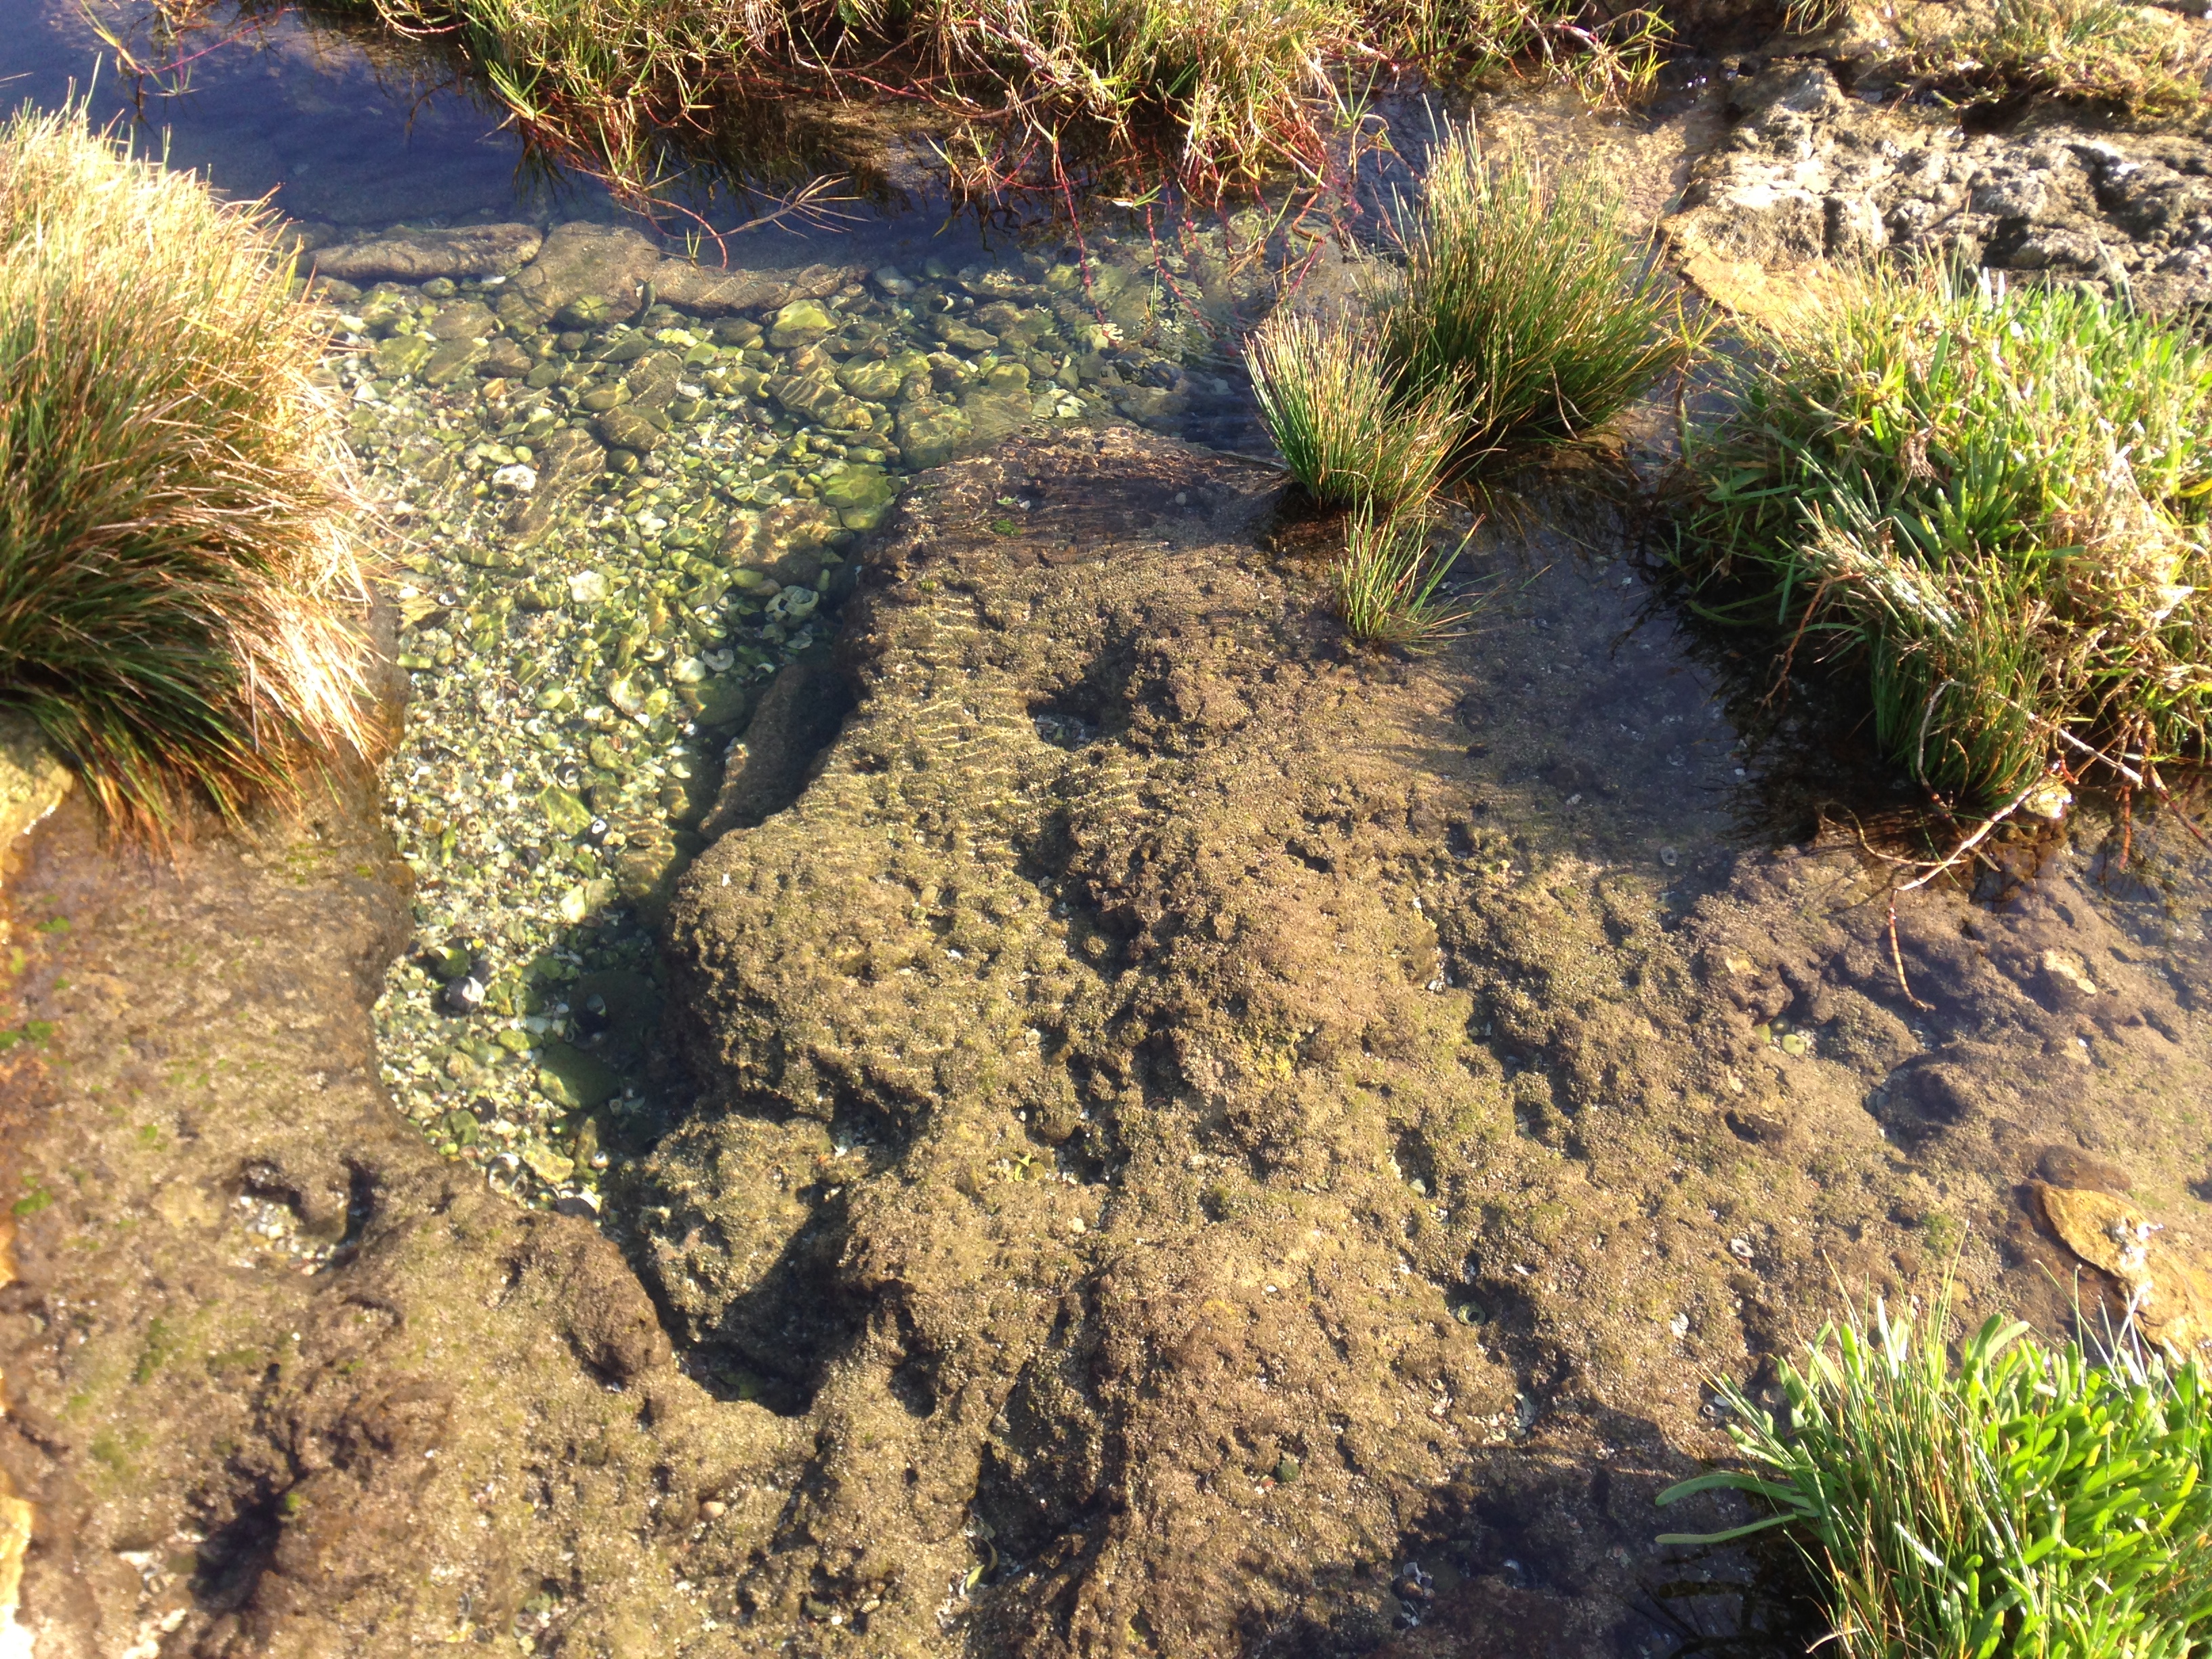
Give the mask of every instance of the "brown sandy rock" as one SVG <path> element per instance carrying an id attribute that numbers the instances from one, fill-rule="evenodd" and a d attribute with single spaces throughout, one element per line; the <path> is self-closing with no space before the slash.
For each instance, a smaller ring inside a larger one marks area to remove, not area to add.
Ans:
<path id="1" fill-rule="evenodd" d="M 418 283 L 439 277 L 454 279 L 510 275 L 538 254 L 545 236 L 535 225 L 497 224 L 439 229 L 396 230 L 354 242 L 324 247 L 309 254 L 306 260 L 321 276 L 357 283 L 386 280 Z"/>

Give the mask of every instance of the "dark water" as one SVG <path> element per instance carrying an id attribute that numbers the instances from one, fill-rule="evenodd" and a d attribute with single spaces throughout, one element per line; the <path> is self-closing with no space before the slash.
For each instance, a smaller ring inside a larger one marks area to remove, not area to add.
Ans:
<path id="1" fill-rule="evenodd" d="M 724 165 L 678 174 L 653 214 L 636 213 L 602 181 L 533 147 L 458 53 L 399 39 L 339 14 L 224 3 L 204 9 L 187 28 L 169 29 L 149 0 L 0 0 L 0 108 L 84 102 L 94 122 L 128 131 L 139 150 L 198 173 L 232 198 L 266 198 L 306 231 L 309 247 L 398 225 L 444 226 L 503 222 L 628 221 L 678 243 L 689 228 L 742 232 L 810 178 L 833 179 L 828 214 L 781 221 L 731 240 L 729 264 L 769 269 L 824 259 L 918 264 L 932 255 L 965 264 L 993 240 L 988 216 L 956 212 L 927 180 L 903 191 L 883 178 L 880 155 L 860 165 L 811 140 L 787 111 L 739 139 Z"/>
<path id="2" fill-rule="evenodd" d="M 499 111 L 452 66 L 362 33 L 310 23 L 289 9 L 251 17 L 230 4 L 216 6 L 189 30 L 166 32 L 148 6 L 101 7 L 90 15 L 73 0 L 0 0 L 0 97 L 51 109 L 81 97 L 96 124 L 118 123 L 132 132 L 142 150 L 199 172 L 231 196 L 270 198 L 292 218 L 349 227 L 437 220 L 448 222 L 541 217 L 608 217 L 617 212 L 603 187 L 534 163 Z M 146 74 L 118 67 L 118 45 Z"/>

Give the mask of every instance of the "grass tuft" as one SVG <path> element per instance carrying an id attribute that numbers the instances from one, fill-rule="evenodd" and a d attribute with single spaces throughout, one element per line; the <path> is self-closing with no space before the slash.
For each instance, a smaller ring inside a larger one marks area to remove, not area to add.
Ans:
<path id="1" fill-rule="evenodd" d="M 1327 171 L 1337 119 L 1388 63 L 1410 60 L 1441 75 L 1501 68 L 1574 86 L 1595 102 L 1619 106 L 1650 90 L 1667 33 L 1654 12 L 1613 14 L 1589 0 L 343 0 L 405 33 L 458 40 L 537 140 L 644 196 L 663 184 L 671 148 L 700 149 L 744 104 L 807 90 L 858 99 L 892 96 L 931 106 L 953 126 L 944 153 L 967 188 L 1042 184 L 1066 189 L 1074 172 L 1107 171 L 1176 182 L 1204 200 L 1251 189 L 1272 175 Z M 185 12 L 206 0 L 167 0 Z"/>
<path id="2" fill-rule="evenodd" d="M 1779 1525 L 1790 1528 L 1825 1588 L 1834 1636 L 1820 1650 L 1850 1659 L 2191 1659 L 2212 1639 L 2212 1389 L 2201 1366 L 2124 1357 L 2096 1364 L 2077 1343 L 2054 1351 L 2021 1339 L 2027 1328 L 1991 1318 L 1949 1360 L 1948 1296 L 1923 1324 L 1877 1305 L 1870 1324 L 1856 1314 L 1817 1335 L 1801 1364 L 1780 1364 L 1787 1420 L 1780 1423 L 1729 1383 L 1719 1393 L 1736 1420 L 1730 1433 L 1751 1471 L 1718 1471 L 1669 1488 L 1661 1504 L 1716 1487 L 1747 1492 L 1771 1507 L 1768 1517 L 1720 1534 L 1666 1536 L 1662 1541 L 1709 1544 Z"/>
<path id="3" fill-rule="evenodd" d="M 1644 240 L 1628 233 L 1617 187 L 1587 162 L 1548 171 L 1523 147 L 1486 156 L 1467 131 L 1449 129 L 1435 151 L 1413 203 L 1397 214 L 1405 262 L 1394 283 L 1372 296 L 1372 318 L 1325 324 L 1281 317 L 1254 336 L 1248 356 L 1263 416 L 1291 472 L 1321 501 L 1333 505 L 1417 503 L 1448 477 L 1586 435 L 1691 356 L 1703 331 L 1686 321 Z"/>
<path id="4" fill-rule="evenodd" d="M 1571 86 L 1594 105 L 1619 108 L 1648 95 L 1656 83 L 1662 50 L 1673 36 L 1671 26 L 1656 6 L 1618 9 L 1590 5 L 1584 0 L 1402 0 L 1394 5 L 1386 2 L 1373 11 L 1370 27 L 1382 48 L 1439 79 L 1549 78 Z"/>
<path id="5" fill-rule="evenodd" d="M 1279 312 L 1249 340 L 1247 358 L 1263 419 L 1293 476 L 1323 505 L 1342 507 L 1423 501 L 1433 492 L 1458 444 L 1464 422 L 1451 386 L 1401 405 L 1392 375 L 1370 332 L 1348 319 L 1325 322 Z"/>
<path id="6" fill-rule="evenodd" d="M 1364 644 L 1407 649 L 1420 649 L 1450 639 L 1474 611 L 1473 606 L 1453 607 L 1455 598 L 1443 586 L 1466 542 L 1437 557 L 1430 519 L 1420 510 L 1382 514 L 1370 502 L 1355 508 L 1346 520 L 1346 545 L 1334 573 L 1339 608 L 1347 632 Z"/>
<path id="7" fill-rule="evenodd" d="M 1629 232 L 1619 188 L 1601 167 L 1585 161 L 1547 167 L 1528 147 L 1512 144 L 1486 154 L 1467 129 L 1450 128 L 1433 154 L 1416 203 L 1398 216 L 1406 264 L 1400 285 L 1379 301 L 1382 349 L 1412 394 L 1452 389 L 1468 419 L 1461 449 L 1467 459 L 1571 441 L 1604 423 L 1662 376 L 1686 363 L 1697 342 L 1646 240 Z"/>
<path id="8" fill-rule="evenodd" d="M 1960 21 L 1950 7 L 1934 8 L 1940 18 L 1931 23 L 1926 4 L 1900 10 L 1897 19 L 1904 53 L 1893 67 L 1968 98 L 1990 98 L 2019 91 L 2114 103 L 2142 118 L 2172 117 L 2197 110 L 2207 101 L 2206 50 L 2179 17 L 2124 0 L 1995 0 L 1991 5 Z"/>
<path id="9" fill-rule="evenodd" d="M 1865 269 L 1839 283 L 1832 299 L 1753 333 L 1756 355 L 1731 371 L 1731 409 L 1715 426 L 1686 434 L 1686 489 L 1676 558 L 1708 591 L 1711 615 L 1775 627 L 1798 649 L 1863 670 L 1880 742 L 1919 780 L 1966 805 L 1998 803 L 2095 748 L 2133 768 L 2203 756 L 2212 703 L 2212 355 L 2182 334 L 2080 289 L 2005 286 L 1999 279 L 1934 266 Z"/>
<path id="10" fill-rule="evenodd" d="M 0 129 L 0 699 L 26 709 L 78 769 L 112 823 L 160 840 L 185 793 L 199 789 L 228 817 L 253 794 L 283 788 L 305 750 L 363 745 L 363 655 L 350 617 L 364 592 L 349 532 L 343 459 L 332 410 L 312 383 L 321 347 L 276 256 L 274 222 L 258 209 L 220 205 L 198 180 L 140 161 L 72 112 L 18 115 Z"/>

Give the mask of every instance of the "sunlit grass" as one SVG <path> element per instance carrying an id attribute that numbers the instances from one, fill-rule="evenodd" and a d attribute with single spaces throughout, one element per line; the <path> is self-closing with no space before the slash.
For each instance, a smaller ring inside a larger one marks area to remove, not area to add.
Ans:
<path id="1" fill-rule="evenodd" d="M 1751 334 L 1752 353 L 1728 375 L 1731 409 L 1714 426 L 1689 432 L 1677 556 L 1713 615 L 1771 629 L 1796 660 L 1825 658 L 1865 677 L 1880 743 L 1915 776 L 1961 804 L 1991 805 L 2029 788 L 2056 763 L 2077 764 L 2094 747 L 2134 768 L 2204 755 L 2212 701 L 2212 356 L 2182 333 L 2076 288 L 2006 287 L 1993 278 L 1932 267 L 1866 269 L 1837 285 L 1833 299 Z"/>
<path id="2" fill-rule="evenodd" d="M 1606 422 L 1655 382 L 1687 361 L 1699 336 L 1686 319 L 1646 238 L 1631 231 L 1618 182 L 1600 161 L 1547 162 L 1523 144 L 1485 150 L 1469 130 L 1452 128 L 1432 152 L 1416 199 L 1401 216 L 1403 277 L 1378 305 L 1382 346 L 1408 395 L 1450 389 L 1467 418 L 1461 450 L 1470 459 L 1577 439 Z"/>
<path id="3" fill-rule="evenodd" d="M 1346 519 L 1346 547 L 1333 573 L 1339 611 L 1347 633 L 1364 644 L 1414 650 L 1451 637 L 1474 611 L 1444 586 L 1465 542 L 1439 555 L 1432 520 L 1419 509 L 1385 514 L 1370 503 L 1354 508 Z"/>
<path id="4" fill-rule="evenodd" d="M 1398 212 L 1403 262 L 1371 299 L 1371 315 L 1323 323 L 1285 316 L 1270 322 L 1249 342 L 1248 358 L 1264 419 L 1291 473 L 1325 504 L 1415 503 L 1450 478 L 1585 437 L 1688 358 L 1702 338 L 1653 262 L 1647 242 L 1628 231 L 1617 185 L 1596 165 L 1572 162 L 1548 168 L 1524 147 L 1485 154 L 1468 131 L 1445 131 L 1411 201 Z"/>
<path id="5" fill-rule="evenodd" d="M 1292 475 L 1323 505 L 1348 507 L 1377 503 L 1385 507 L 1425 500 L 1440 481 L 1445 464 L 1456 448 L 1463 423 L 1450 386 L 1402 403 L 1371 332 L 1350 319 L 1326 321 L 1279 313 L 1248 343 L 1248 361 L 1261 414 Z"/>
<path id="6" fill-rule="evenodd" d="M 1835 27 L 1856 10 L 1864 12 L 1896 47 L 1870 67 L 1917 79 L 1966 102 L 2026 93 L 2110 103 L 2139 118 L 2171 118 L 2196 112 L 2206 103 L 2212 63 L 2206 40 L 2171 13 L 2125 0 L 1996 0 L 1969 8 L 1942 0 L 1909 0 L 1878 6 L 1856 0 L 1790 0 L 1788 26 L 1808 33 Z"/>
<path id="7" fill-rule="evenodd" d="M 1746 1469 L 1716 1472 L 1669 1489 L 1661 1504 L 1717 1486 L 1747 1492 L 1771 1510 L 1767 1517 L 1726 1534 L 1669 1536 L 1662 1541 L 1705 1543 L 1785 1526 L 1808 1556 L 1835 1633 L 1819 1650 L 1849 1659 L 2185 1659 L 2212 1650 L 2212 1392 L 2201 1366 L 2122 1357 L 2099 1362 L 2075 1343 L 2053 1350 L 2025 1337 L 2026 1327 L 1991 1318 L 1950 1359 L 1948 1303 L 1923 1320 L 1883 1309 L 1826 1327 L 1799 1361 L 1778 1366 L 1788 1411 L 1777 1419 L 1730 1382 L 1720 1390 Z"/>
<path id="8" fill-rule="evenodd" d="M 1413 60 L 1441 72 L 1499 66 L 1576 85 L 1594 100 L 1619 106 L 1649 90 L 1666 32 L 1647 12 L 1612 18 L 1586 0 L 1481 0 L 1471 8 L 1425 0 L 349 0 L 404 32 L 459 40 L 510 107 L 540 137 L 641 191 L 658 180 L 668 142 L 711 134 L 737 101 L 805 88 L 871 100 L 888 92 L 951 123 L 947 157 L 972 187 L 1042 173 L 1060 181 L 1078 156 L 1157 173 L 1207 199 L 1254 186 L 1267 177 L 1324 169 L 1334 121 L 1390 62 Z"/>
<path id="9" fill-rule="evenodd" d="M 1658 5 L 1601 9 L 1575 0 L 1460 0 L 1455 4 L 1434 0 L 1375 1 L 1369 24 L 1377 45 L 1436 76 L 1559 81 L 1573 87 L 1594 104 L 1620 106 L 1650 93 L 1673 30 Z"/>
<path id="10" fill-rule="evenodd" d="M 307 751 L 362 744 L 363 657 L 352 620 L 363 592 L 348 526 L 344 462 L 333 411 L 311 382 L 321 348 L 275 253 L 273 222 L 257 210 L 219 204 L 198 180 L 135 159 L 70 113 L 19 115 L 0 131 L 0 699 L 27 709 L 116 823 L 159 838 L 184 794 L 201 790 L 228 814 L 256 793 L 283 787 Z"/>
<path id="11" fill-rule="evenodd" d="M 2116 103 L 2142 116 L 2171 115 L 2195 110 L 2207 100 L 2205 46 L 2177 16 L 2125 0 L 1996 0 L 1986 12 L 1958 22 L 1923 4 L 1899 13 L 1899 26 L 1905 49 L 1901 67 L 1922 77 L 1968 94 L 2024 90 Z"/>

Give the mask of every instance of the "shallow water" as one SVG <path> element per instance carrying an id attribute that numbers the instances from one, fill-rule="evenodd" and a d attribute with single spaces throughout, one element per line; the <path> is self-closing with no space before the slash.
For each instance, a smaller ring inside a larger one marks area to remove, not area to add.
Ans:
<path id="1" fill-rule="evenodd" d="M 711 317 L 632 298 L 542 320 L 513 312 L 506 278 L 324 286 L 334 374 L 393 570 L 410 706 L 386 779 L 390 824 L 416 877 L 420 950 L 395 967 L 380 1014 L 386 1081 L 431 1139 L 534 1201 L 593 1202 L 598 1108 L 612 1100 L 615 1123 L 656 1124 L 647 1060 L 659 1006 L 651 923 L 673 877 L 696 851 L 732 739 L 778 669 L 826 657 L 856 535 L 882 521 L 908 471 L 1030 425 L 1127 417 L 1234 448 L 1259 445 L 1242 378 L 1224 375 L 1215 339 L 1227 312 L 1255 292 L 1256 215 L 1156 239 L 1146 220 L 1011 230 L 927 197 L 841 202 L 831 216 L 732 236 L 728 266 L 762 272 L 834 266 L 806 321 L 777 331 L 777 306 Z M 597 184 L 544 166 L 448 64 L 287 12 L 260 21 L 222 7 L 179 38 L 163 37 L 145 9 L 106 9 L 100 22 L 143 64 L 184 66 L 127 80 L 104 64 L 90 107 L 236 196 L 267 196 L 301 226 L 307 257 L 391 226 L 604 223 L 653 234 Z M 93 79 L 100 36 L 68 0 L 15 0 L 0 66 L 33 100 L 53 106 Z M 519 535 L 513 524 L 563 445 L 625 420 L 633 440 L 569 497 Z M 737 200 L 695 182 L 693 199 Z"/>
<path id="2" fill-rule="evenodd" d="M 82 97 L 94 124 L 119 123 L 142 150 L 198 172 L 234 198 L 268 198 L 291 218 L 333 226 L 383 226 L 404 220 L 495 220 L 556 211 L 568 217 L 610 217 L 616 210 L 598 185 L 527 165 L 523 144 L 468 78 L 428 57 L 398 50 L 372 36 L 310 23 L 289 8 L 258 18 L 229 3 L 213 7 L 181 35 L 166 35 L 146 4 L 83 8 L 74 0 L 0 0 L 0 97 L 49 109 Z M 120 70 L 103 29 L 151 72 L 137 76 Z"/>
<path id="3" fill-rule="evenodd" d="M 1008 229 L 915 193 L 853 204 L 851 222 L 736 238 L 732 267 L 805 283 L 811 298 L 715 313 L 635 298 L 524 316 L 513 277 L 325 287 L 333 379 L 373 499 L 412 699 L 385 780 L 386 824 L 415 878 L 415 938 L 377 1008 L 383 1082 L 428 1141 L 527 1204 L 596 1212 L 603 1182 L 643 1257 L 678 1237 L 637 1194 L 722 1180 L 700 1119 L 614 1178 L 690 1107 L 690 1081 L 656 1069 L 663 975 L 653 927 L 668 884 L 719 828 L 778 801 L 723 796 L 726 773 L 769 766 L 769 724 L 826 736 L 842 711 L 822 676 L 860 544 L 917 469 L 1020 430 L 1131 421 L 1237 451 L 1261 448 L 1245 388 L 1218 349 L 1224 319 L 1266 295 L 1254 217 L 1154 233 L 1140 216 Z M 1680 1150 L 1643 1131 L 1684 1093 L 1695 1033 L 1733 1070 L 1695 1088 L 1719 1127 L 1698 1159 L 1755 1146 L 1796 1188 L 1682 1187 L 1732 1249 L 1729 1278 L 1651 1285 L 1655 1311 L 1610 1326 L 1473 1254 L 1436 1272 L 1461 1328 L 1525 1309 L 1569 1351 L 1616 1357 L 1671 1340 L 1650 1372 L 1682 1390 L 1790 1340 L 1840 1273 L 1913 1277 L 2075 1144 L 2129 1168 L 2182 1242 L 2212 1170 L 2172 1075 L 2202 1076 L 2211 865 L 2169 818 L 2128 826 L 2092 801 L 2058 834 L 1996 839 L 1977 884 L 1911 899 L 1885 939 L 1882 860 L 1917 851 L 1898 791 L 1851 726 L 1802 694 L 1777 702 L 1765 672 L 1686 621 L 1626 526 L 1565 487 L 1561 511 L 1498 521 L 1469 547 L 1465 575 L 1484 602 L 1468 640 L 1404 672 L 1436 698 L 1400 726 L 1399 773 L 1465 787 L 1471 810 L 1439 835 L 1477 898 L 1439 916 L 1432 994 L 1484 988 L 1474 1033 L 1505 1080 L 1515 1143 L 1563 1175 L 1571 1227 L 1544 1247 L 1572 1268 L 1583 1231 L 1602 1249 L 1615 1197 L 1681 1208 L 1658 1170 Z M 190 39 L 191 84 L 100 82 L 95 115 L 125 114 L 227 190 L 274 196 L 319 246 L 402 222 L 641 225 L 597 185 L 539 169 L 464 81 L 289 16 L 246 29 L 228 11 Z M 1514 1500 L 1513 1468 L 1553 1385 L 1522 1356 L 1480 1477 L 1501 1537 L 1405 1540 L 1441 1579 L 1507 1571 L 1514 1585 L 1593 1595 L 1513 1537 L 1550 1504 Z M 1718 116 L 1693 98 L 1648 127 L 1607 126 L 1535 98 L 1498 114 L 1553 145 L 1618 144 L 1641 212 L 1659 212 Z M 0 66 L 40 101 L 58 101 L 96 39 L 64 5 L 0 0 Z M 2069 1264 L 1977 1231 L 1968 1278 L 2028 1299 Z M 1273 528 L 1310 597 L 1334 532 L 1285 516 Z M 1029 491 L 1010 489 L 992 532 L 1042 538 Z M 1097 734 L 1076 714 L 1032 711 L 1041 738 L 1070 748 Z M 1425 1201 L 1449 1175 L 1407 1139 L 1404 1176 Z M 693 1374 L 740 1394 L 758 1384 L 699 1346 Z M 816 698 L 792 720 L 753 722 L 776 684 Z M 843 1124 L 818 1125 L 825 1158 L 855 1151 Z M 1673 1638 L 1643 1628 L 1613 1651 L 1657 1652 Z M 1632 440 L 1628 461 L 1647 478 L 1666 455 Z M 910 1171 L 894 1163 L 855 1176 L 891 1186 Z M 588 476 L 562 478 L 562 454 L 590 456 Z M 826 1268 L 794 1293 L 828 1296 Z"/>
<path id="4" fill-rule="evenodd" d="M 590 1194 L 601 1102 L 647 1135 L 657 1122 L 647 1061 L 659 1005 L 651 922 L 673 876 L 696 851 L 733 743 L 778 670 L 826 657 L 855 538 L 884 518 L 908 471 L 1025 426 L 1128 418 L 1230 450 L 1264 451 L 1243 383 L 1222 346 L 1230 318 L 1263 301 L 1268 225 L 1255 211 L 1170 228 L 1136 214 L 1023 230 L 920 191 L 840 203 L 837 217 L 736 234 L 730 265 L 765 272 L 835 266 L 817 326 L 775 337 L 773 307 L 727 317 L 629 306 L 542 323 L 503 313 L 506 279 L 326 289 L 335 375 L 389 545 L 413 702 L 388 777 L 390 823 L 416 876 L 420 950 L 395 969 L 382 1011 L 386 1081 L 433 1139 L 483 1164 L 533 1201 Z M 265 196 L 298 224 L 307 253 L 395 225 L 605 223 L 654 229 L 602 186 L 535 157 L 461 66 L 358 28 L 224 5 L 169 35 L 143 4 L 83 11 L 70 0 L 0 0 L 0 71 L 12 92 L 51 107 L 89 85 L 88 109 L 235 196 Z M 1518 817 L 1602 858 L 1648 861 L 1680 903 L 1724 882 L 1744 846 L 1812 834 L 1822 810 L 1882 811 L 1881 771 L 1847 737 L 1812 740 L 1801 710 L 1779 723 L 1743 666 L 1681 635 L 1609 527 L 1595 558 L 1565 542 L 1500 543 L 1492 560 L 1524 562 L 1486 617 L 1468 718 Z M 1632 211 L 1656 218 L 1722 124 L 1717 97 L 1691 76 L 1649 122 L 1598 122 L 1562 95 L 1522 96 L 1478 111 L 1485 129 L 1546 149 L 1609 148 L 1632 179 Z M 667 428 L 650 454 L 626 451 L 516 536 L 532 477 L 573 433 L 603 437 L 613 402 Z M 1565 674 L 1590 682 L 1572 734 L 1532 730 L 1516 708 L 1550 719 L 1537 680 Z M 707 179 L 688 198 L 734 226 L 744 181 Z M 1371 221 L 1404 168 L 1383 157 L 1356 194 Z M 1433 127 L 1421 106 L 1390 104 L 1408 157 Z M 2139 866 L 2124 878 L 2132 919 L 2148 893 Z M 458 369 L 434 349 L 473 332 Z M 1770 766 L 1749 752 L 1748 732 L 1766 732 Z"/>

